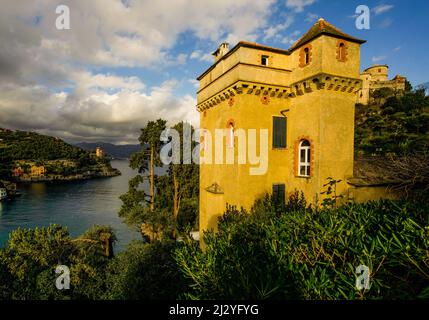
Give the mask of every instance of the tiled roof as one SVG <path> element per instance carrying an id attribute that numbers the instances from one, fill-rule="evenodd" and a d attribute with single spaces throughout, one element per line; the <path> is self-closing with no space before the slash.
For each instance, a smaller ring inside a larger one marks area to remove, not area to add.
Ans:
<path id="1" fill-rule="evenodd" d="M 366 41 L 351 36 L 345 33 L 323 19 L 321 17 L 310 29 L 307 33 L 302 36 L 289 50 L 294 50 L 323 34 L 333 36 L 338 38 L 345 39 L 350 41 L 359 43 L 361 44 L 366 42 Z"/>

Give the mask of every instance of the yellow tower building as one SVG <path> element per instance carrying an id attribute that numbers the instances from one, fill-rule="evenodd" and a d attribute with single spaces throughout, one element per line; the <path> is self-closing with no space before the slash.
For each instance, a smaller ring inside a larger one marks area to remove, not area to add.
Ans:
<path id="1" fill-rule="evenodd" d="M 240 42 L 230 50 L 225 42 L 215 53 L 215 63 L 198 78 L 200 85 L 197 95 L 197 108 L 200 113 L 200 127 L 204 132 L 201 147 L 200 186 L 200 230 L 216 229 L 218 217 L 224 213 L 227 203 L 249 209 L 257 197 L 273 193 L 284 200 L 295 190 L 303 191 L 308 202 L 315 203 L 328 177 L 345 180 L 353 176 L 354 146 L 354 110 L 357 92 L 361 89 L 360 70 L 360 45 L 365 42 L 344 33 L 321 18 L 317 23 L 288 50 L 280 49 L 247 42 Z M 224 129 L 223 148 L 215 147 L 216 129 Z M 338 186 L 338 193 L 347 194 L 348 188 L 346 183 Z M 233 164 L 227 157 L 234 155 Z"/>

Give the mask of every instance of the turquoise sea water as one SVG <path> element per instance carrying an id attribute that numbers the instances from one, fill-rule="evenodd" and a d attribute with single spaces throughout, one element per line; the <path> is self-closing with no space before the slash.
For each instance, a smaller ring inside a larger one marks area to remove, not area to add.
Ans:
<path id="1" fill-rule="evenodd" d="M 112 160 L 112 166 L 119 169 L 123 175 L 116 177 L 74 182 L 52 183 L 37 183 L 18 186 L 22 196 L 13 201 L 0 204 L 0 247 L 4 246 L 7 241 L 10 232 L 18 227 L 25 228 L 42 227 L 54 223 L 66 226 L 73 237 L 80 235 L 93 225 L 110 225 L 115 229 L 118 240 L 114 251 L 120 251 L 133 239 L 141 239 L 140 235 L 125 225 L 118 216 L 121 203 L 119 196 L 127 191 L 129 179 L 137 173 L 128 167 L 128 161 Z"/>

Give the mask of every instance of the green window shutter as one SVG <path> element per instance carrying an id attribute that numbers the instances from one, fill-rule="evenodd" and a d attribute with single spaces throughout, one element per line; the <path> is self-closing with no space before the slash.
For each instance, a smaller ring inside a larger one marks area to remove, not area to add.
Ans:
<path id="1" fill-rule="evenodd" d="M 287 122 L 287 118 L 285 117 L 273 117 L 273 148 L 286 148 L 286 142 Z"/>

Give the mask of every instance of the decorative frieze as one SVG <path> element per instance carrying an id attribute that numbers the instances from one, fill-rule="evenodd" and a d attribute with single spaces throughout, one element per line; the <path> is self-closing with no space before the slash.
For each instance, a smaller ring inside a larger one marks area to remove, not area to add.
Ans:
<path id="1" fill-rule="evenodd" d="M 355 78 L 350 78 L 321 73 L 299 81 L 294 83 L 289 87 L 269 85 L 265 84 L 257 84 L 249 82 L 240 81 L 225 89 L 208 99 L 197 105 L 197 110 L 201 112 L 217 105 L 227 100 L 229 106 L 233 106 L 235 101 L 232 97 L 243 94 L 261 96 L 261 101 L 265 104 L 271 100 L 264 98 L 265 97 L 272 99 L 281 99 L 294 98 L 320 90 L 324 90 L 341 92 L 347 94 L 356 94 L 362 88 L 362 80 Z"/>

